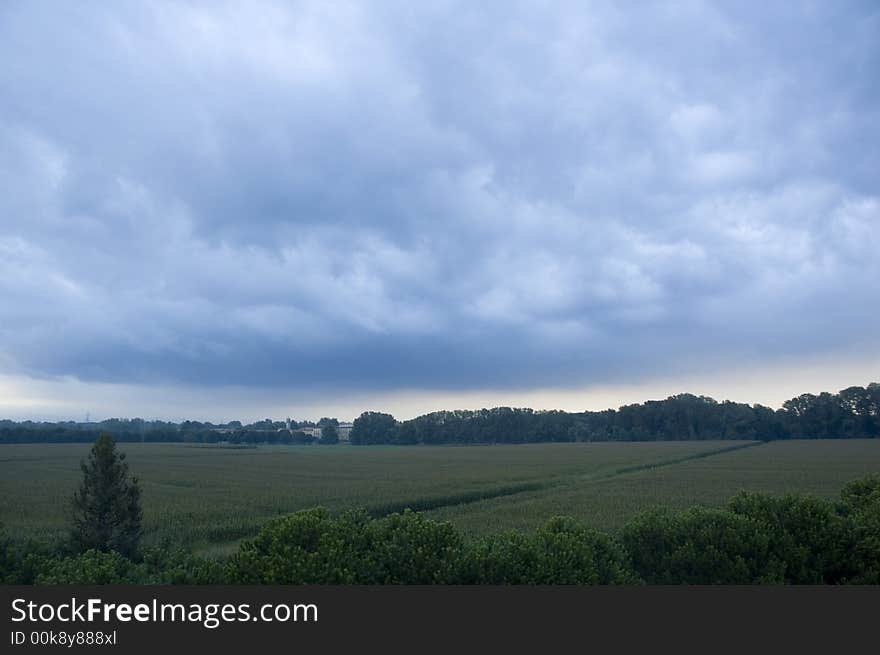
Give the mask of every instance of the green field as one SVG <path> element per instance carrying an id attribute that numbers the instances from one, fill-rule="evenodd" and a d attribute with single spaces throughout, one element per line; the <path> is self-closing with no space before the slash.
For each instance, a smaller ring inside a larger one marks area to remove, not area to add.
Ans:
<path id="1" fill-rule="evenodd" d="M 319 504 L 334 510 L 363 506 L 378 515 L 408 506 L 429 511 L 430 516 L 449 520 L 469 535 L 535 527 L 554 514 L 571 514 L 600 528 L 615 529 L 640 509 L 659 504 L 682 508 L 694 504 L 718 505 L 740 489 L 775 492 L 800 491 L 831 497 L 849 480 L 880 469 L 880 440 L 771 442 L 672 442 L 560 444 L 460 447 L 268 447 L 240 450 L 172 444 L 123 444 L 131 468 L 141 481 L 147 540 L 154 543 L 166 538 L 201 550 L 216 550 L 255 533 L 266 520 L 278 515 Z M 54 537 L 64 533 L 68 518 L 67 503 L 80 478 L 79 464 L 89 445 L 0 445 L 0 521 L 16 537 Z"/>
<path id="2" fill-rule="evenodd" d="M 433 518 L 450 520 L 466 534 L 483 534 L 490 531 L 487 526 L 497 524 L 524 530 L 533 529 L 555 514 L 571 515 L 597 527 L 614 531 L 637 512 L 656 506 L 683 509 L 694 505 L 719 506 L 740 490 L 758 491 L 776 494 L 801 492 L 834 499 L 847 481 L 871 473 L 880 473 L 880 440 L 816 440 L 812 441 L 779 441 L 641 471 L 502 498 L 490 499 L 454 508 L 440 508 L 429 513 Z"/>

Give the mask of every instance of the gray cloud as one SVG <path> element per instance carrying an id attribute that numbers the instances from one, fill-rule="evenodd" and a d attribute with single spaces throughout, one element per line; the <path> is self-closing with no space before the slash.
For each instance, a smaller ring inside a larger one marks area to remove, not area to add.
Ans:
<path id="1" fill-rule="evenodd" d="M 639 380 L 650 374 L 713 370 L 728 363 L 852 352 L 876 355 L 880 297 L 879 121 L 880 15 L 873 3 L 789 4 L 761 8 L 735 3 L 565 3 L 431 4 L 307 3 L 50 5 L 8 2 L 0 10 L 0 278 L 0 373 L 126 383 L 242 384 L 337 389 L 515 388 Z"/>

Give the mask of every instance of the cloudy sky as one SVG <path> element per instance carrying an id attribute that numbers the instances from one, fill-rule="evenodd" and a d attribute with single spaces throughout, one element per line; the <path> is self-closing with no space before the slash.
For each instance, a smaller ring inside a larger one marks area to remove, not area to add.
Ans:
<path id="1" fill-rule="evenodd" d="M 3 2 L 0 6 L 0 414 L 13 417 L 64 418 L 135 416 L 223 420 L 332 414 L 351 419 L 364 409 L 387 409 L 404 418 L 430 409 L 506 404 L 573 409 L 602 408 L 686 390 L 774 405 L 799 391 L 834 390 L 880 377 L 880 5 L 840 2 L 463 2 L 95 3 Z"/>

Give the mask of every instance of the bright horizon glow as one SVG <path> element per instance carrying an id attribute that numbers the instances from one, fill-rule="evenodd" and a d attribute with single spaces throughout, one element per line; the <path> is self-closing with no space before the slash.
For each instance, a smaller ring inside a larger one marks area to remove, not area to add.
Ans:
<path id="1" fill-rule="evenodd" d="M 112 418 L 132 418 L 157 419 L 178 422 L 189 419 L 219 423 L 238 420 L 248 423 L 266 418 L 280 420 L 289 417 L 299 420 L 316 420 L 326 415 L 350 422 L 363 411 L 384 411 L 402 420 L 438 410 L 491 408 L 496 406 L 529 407 L 538 410 L 558 409 L 572 412 L 616 409 L 623 405 L 663 399 L 678 393 L 690 393 L 754 405 L 759 404 L 778 409 L 784 401 L 803 393 L 836 392 L 849 386 L 864 386 L 880 379 L 880 358 L 872 360 L 831 361 L 823 359 L 764 368 L 735 369 L 712 375 L 657 378 L 635 384 L 597 385 L 578 389 L 490 390 L 463 392 L 446 391 L 402 391 L 377 394 L 361 393 L 345 395 L 333 400 L 305 396 L 302 391 L 226 387 L 207 389 L 176 387 L 163 388 L 128 385 L 85 383 L 72 379 L 48 381 L 0 375 L 0 417 L 18 420 L 83 421 L 88 411 L 92 422 Z M 222 413 L 215 410 L 218 404 L 225 408 Z"/>

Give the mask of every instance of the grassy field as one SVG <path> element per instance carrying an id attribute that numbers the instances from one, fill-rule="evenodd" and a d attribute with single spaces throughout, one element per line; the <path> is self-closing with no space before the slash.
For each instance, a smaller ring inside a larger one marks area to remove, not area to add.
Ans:
<path id="1" fill-rule="evenodd" d="M 700 503 L 717 505 L 741 488 L 774 492 L 803 491 L 833 497 L 847 480 L 871 472 L 880 472 L 880 441 L 755 442 L 689 442 L 562 444 L 466 447 L 269 447 L 241 450 L 180 445 L 126 444 L 120 447 L 127 453 L 132 470 L 141 480 L 147 538 L 152 543 L 166 538 L 203 551 L 215 551 L 257 531 L 265 521 L 277 515 L 320 504 L 334 510 L 364 506 L 376 515 L 410 506 L 449 520 L 469 534 L 531 528 L 555 514 L 575 515 L 601 528 L 614 529 L 639 510 L 656 503 L 679 507 Z M 15 537 L 51 537 L 63 534 L 68 520 L 67 503 L 80 478 L 79 462 L 88 452 L 89 445 L 40 445 L 0 445 L 0 520 Z"/>

